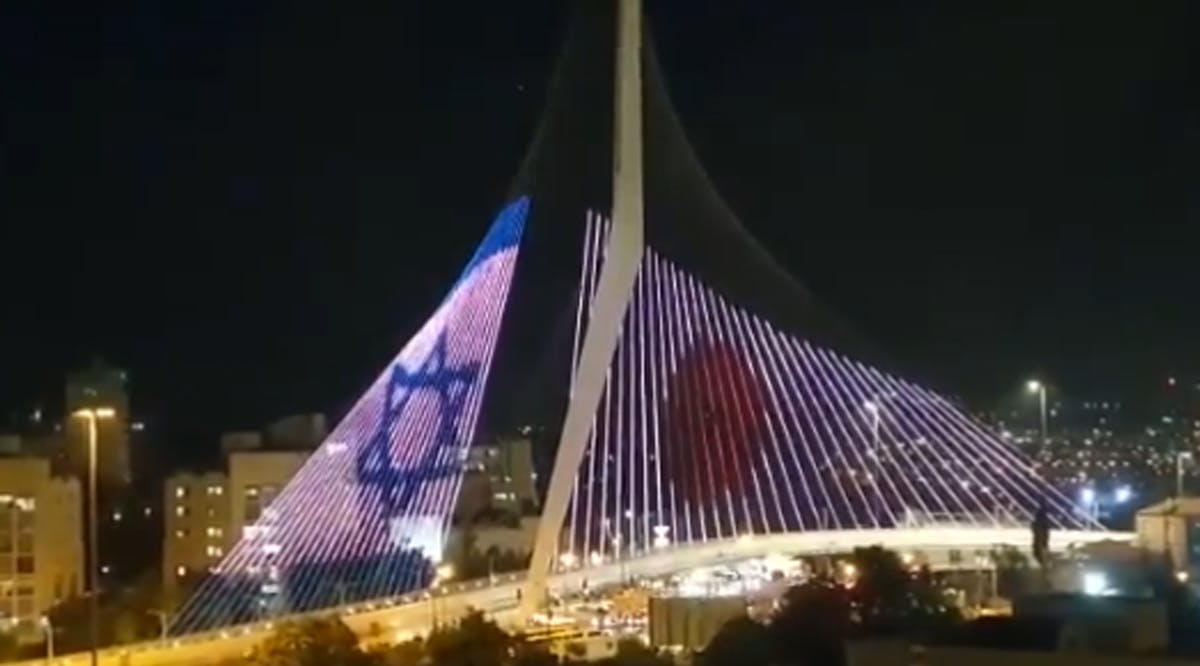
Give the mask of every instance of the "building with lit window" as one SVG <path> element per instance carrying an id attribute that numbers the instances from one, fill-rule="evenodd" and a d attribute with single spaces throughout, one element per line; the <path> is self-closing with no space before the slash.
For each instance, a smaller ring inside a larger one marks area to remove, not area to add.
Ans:
<path id="1" fill-rule="evenodd" d="M 488 505 L 495 511 L 518 516 L 535 514 L 538 505 L 535 485 L 536 481 L 532 452 L 532 442 L 528 437 L 501 438 L 496 441 L 474 446 L 469 449 L 465 463 L 466 473 L 469 478 L 464 480 L 464 488 L 470 488 L 473 481 L 486 484 Z"/>
<path id="2" fill-rule="evenodd" d="M 230 508 L 228 500 L 226 475 L 219 472 L 203 473 L 182 473 L 171 476 L 164 485 L 163 506 L 163 574 L 164 588 L 170 590 L 187 581 L 193 581 L 202 576 L 219 561 L 228 547 L 228 530 L 230 522 Z"/>
<path id="3" fill-rule="evenodd" d="M 39 620 L 54 604 L 84 593 L 84 554 L 81 486 L 76 479 L 53 476 L 49 459 L 30 457 L 0 457 L 0 591 L 0 623 L 16 630 L 21 639 L 38 640 L 41 633 Z"/>
<path id="4" fill-rule="evenodd" d="M 186 589 L 216 566 L 242 535 L 245 527 L 253 524 L 307 459 L 310 451 L 247 450 L 232 447 L 226 457 L 226 472 L 180 473 L 167 478 L 164 487 L 164 518 L 163 575 L 164 587 L 177 603 L 186 595 Z"/>
<path id="5" fill-rule="evenodd" d="M 231 519 L 236 528 L 236 536 L 240 536 L 243 528 L 254 523 L 283 487 L 300 468 L 309 455 L 309 451 L 238 451 L 228 455 L 228 483 L 230 494 Z"/>

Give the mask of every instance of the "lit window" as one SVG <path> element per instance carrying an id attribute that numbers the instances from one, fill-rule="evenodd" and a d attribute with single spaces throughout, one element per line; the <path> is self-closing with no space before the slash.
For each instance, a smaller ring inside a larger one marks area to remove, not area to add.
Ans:
<path id="1" fill-rule="evenodd" d="M 151 516 L 152 512 L 152 508 L 148 506 L 146 507 L 145 507 L 143 511 L 143 515 L 147 517 Z"/>
<path id="2" fill-rule="evenodd" d="M 187 515 L 187 510 L 185 506 L 181 505 L 177 505 L 175 508 L 175 515 L 178 517 L 183 517 Z"/>
<path id="3" fill-rule="evenodd" d="M 245 490 L 245 495 L 248 497 L 257 497 L 259 493 L 259 490 L 257 486 L 248 486 Z"/>
<path id="4" fill-rule="evenodd" d="M 210 526 L 206 531 L 208 537 L 219 538 L 223 536 L 223 532 L 222 528 Z"/>
<path id="5" fill-rule="evenodd" d="M 135 432 L 139 432 L 144 431 L 145 427 L 144 423 L 140 422 L 133 422 L 131 425 L 131 430 Z"/>
<path id="6" fill-rule="evenodd" d="M 224 487 L 217 485 L 207 487 L 207 493 L 210 495 L 219 496 L 223 494 L 223 488 Z"/>
<path id="7" fill-rule="evenodd" d="M 176 498 L 181 498 L 185 497 L 187 492 L 186 487 L 182 486 L 175 487 L 174 493 Z"/>
<path id="8" fill-rule="evenodd" d="M 112 516 L 112 520 L 115 522 L 120 522 L 123 518 L 121 511 L 113 511 Z"/>
<path id="9" fill-rule="evenodd" d="M 176 529 L 174 533 L 176 538 L 185 538 L 187 535 L 187 530 L 183 529 Z"/>
<path id="10" fill-rule="evenodd" d="M 177 577 L 184 577 L 187 573 L 187 568 L 181 565 L 177 566 L 175 572 Z"/>
<path id="11" fill-rule="evenodd" d="M 210 557 L 215 558 L 223 556 L 223 549 L 218 546 L 208 546 L 206 549 L 206 554 Z"/>

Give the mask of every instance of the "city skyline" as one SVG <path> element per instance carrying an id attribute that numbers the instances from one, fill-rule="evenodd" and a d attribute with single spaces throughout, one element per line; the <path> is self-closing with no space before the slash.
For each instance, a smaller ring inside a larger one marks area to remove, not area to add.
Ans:
<path id="1" fill-rule="evenodd" d="M 226 430 L 298 410 L 342 414 L 373 372 L 435 307 L 437 295 L 494 209 L 540 114 L 564 15 L 553 2 L 485 9 L 489 30 L 467 27 L 439 10 L 382 17 L 333 16 L 305 7 L 248 14 L 227 5 L 105 17 L 91 35 L 38 14 L 7 20 L 4 59 L 23 66 L 3 107 L 6 156 L 1 241 L 22 250 L 0 269 L 0 287 L 15 325 L 0 328 L 0 409 L 17 412 L 58 394 L 61 376 L 97 354 L 130 369 L 135 411 L 159 419 L 189 447 Z M 1084 28 L 1053 32 L 1073 18 L 1064 8 L 988 9 L 978 16 L 861 3 L 837 10 L 770 7 L 693 11 L 667 2 L 650 8 L 657 46 L 682 118 L 719 191 L 786 268 L 887 351 L 947 389 L 978 400 L 993 397 L 1037 372 L 1066 391 L 1133 392 L 1195 367 L 1189 253 L 1196 232 L 1180 223 L 1195 203 L 1182 195 L 1182 159 L 1196 143 L 1194 107 L 1171 58 L 1184 24 L 1165 14 L 1135 17 L 1097 9 Z M 1118 56 L 1096 45 L 1096 34 L 1120 36 L 1129 47 Z M 327 53 L 305 52 L 314 34 L 331 40 Z M 998 34 L 991 19 L 1006 19 L 1013 35 Z M 392 39 L 418 26 L 419 39 Z M 479 47 L 496 55 L 479 63 Z"/>
<path id="2" fill-rule="evenodd" d="M 489 628 L 496 666 L 598 647 L 626 662 L 617 634 L 686 653 L 655 629 L 667 598 L 706 597 L 751 620 L 794 624 L 780 645 L 830 633 L 829 657 L 845 628 L 923 637 L 921 647 L 992 623 L 998 611 L 1026 648 L 1043 598 L 1070 622 L 1103 596 L 1161 606 L 1159 628 L 1125 647 L 1182 654 L 1192 639 L 1173 630 L 1200 617 L 1195 487 L 1200 474 L 1200 367 L 1193 367 L 1190 252 L 1200 233 L 1177 223 L 1192 212 L 1183 161 L 1200 133 L 1176 55 L 1185 35 L 1179 15 L 1118 10 L 882 3 L 701 9 L 672 0 L 576 0 L 477 11 L 403 6 L 367 17 L 336 7 L 220 5 L 38 14 L 0 18 L 0 56 L 23 72 L 0 104 L 0 215 L 20 220 L 1 229 L 0 298 L 25 319 L 0 334 L 0 577 L 11 599 L 0 611 L 0 660 L 90 652 L 91 663 L 286 659 L 297 637 L 317 660 L 370 664 L 415 635 L 437 663 L 473 656 L 439 649 L 448 626 Z M 518 654 L 499 632 L 554 631 L 551 655 Z M 1053 644 L 1075 651 L 1075 624 L 1061 624 Z M 838 623 L 814 631 L 804 612 Z M 710 666 L 715 644 L 692 656 Z"/>

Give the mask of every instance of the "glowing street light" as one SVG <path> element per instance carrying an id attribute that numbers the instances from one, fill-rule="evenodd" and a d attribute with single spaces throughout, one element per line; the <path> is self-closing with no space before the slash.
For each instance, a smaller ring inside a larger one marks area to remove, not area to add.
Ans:
<path id="1" fill-rule="evenodd" d="M 654 534 L 653 543 L 653 547 L 656 549 L 664 549 L 670 546 L 670 537 L 669 539 L 670 526 L 664 525 L 656 525 L 653 529 Z"/>
<path id="2" fill-rule="evenodd" d="M 111 407 L 95 407 L 76 410 L 72 416 L 84 419 L 87 425 L 88 443 L 88 539 L 91 558 L 89 565 L 91 577 L 91 587 L 89 595 L 89 614 L 90 658 L 92 666 L 98 666 L 98 608 L 100 567 L 99 563 L 97 519 L 97 509 L 98 495 L 97 488 L 98 478 L 97 471 L 98 421 L 102 419 L 113 419 L 117 413 Z"/>
<path id="3" fill-rule="evenodd" d="M 1080 489 L 1079 495 L 1081 504 L 1088 514 L 1094 521 L 1099 519 L 1099 497 L 1095 489 L 1090 486 L 1086 486 Z"/>
<path id="4" fill-rule="evenodd" d="M 1080 490 L 1080 501 L 1085 505 L 1095 504 L 1096 496 L 1095 490 L 1091 487 L 1085 487 Z"/>
<path id="5" fill-rule="evenodd" d="M 560 554 L 559 559 L 560 565 L 565 569 L 572 569 L 577 563 L 577 557 L 573 552 L 567 551 Z"/>
<path id="6" fill-rule="evenodd" d="M 1107 575 L 1101 571 L 1090 571 L 1083 574 L 1083 593 L 1090 596 L 1098 596 L 1107 594 L 1109 591 L 1109 583 Z"/>
<path id="7" fill-rule="evenodd" d="M 1115 503 L 1122 504 L 1127 502 L 1132 498 L 1133 494 L 1131 487 L 1127 485 L 1124 485 L 1117 488 L 1114 494 Z"/>
<path id="8" fill-rule="evenodd" d="M 1039 380 L 1035 379 L 1031 379 L 1026 384 L 1026 388 L 1029 393 L 1035 394 L 1039 397 L 1040 417 L 1040 428 L 1042 444 L 1045 445 L 1048 435 L 1047 412 L 1047 388 L 1045 384 Z"/>

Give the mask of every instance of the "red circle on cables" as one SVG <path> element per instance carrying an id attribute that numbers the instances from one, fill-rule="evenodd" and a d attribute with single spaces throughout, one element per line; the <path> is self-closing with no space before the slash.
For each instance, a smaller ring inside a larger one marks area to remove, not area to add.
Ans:
<path id="1" fill-rule="evenodd" d="M 759 458 L 756 451 L 759 440 L 766 427 L 766 389 L 743 352 L 728 342 L 703 340 L 696 343 L 680 360 L 668 381 L 669 391 L 661 424 L 664 439 L 668 444 L 664 453 L 665 462 L 676 491 L 676 500 L 688 500 L 693 507 L 710 507 L 714 501 L 724 501 L 727 493 L 734 498 L 741 498 L 752 478 L 751 470 Z"/>

